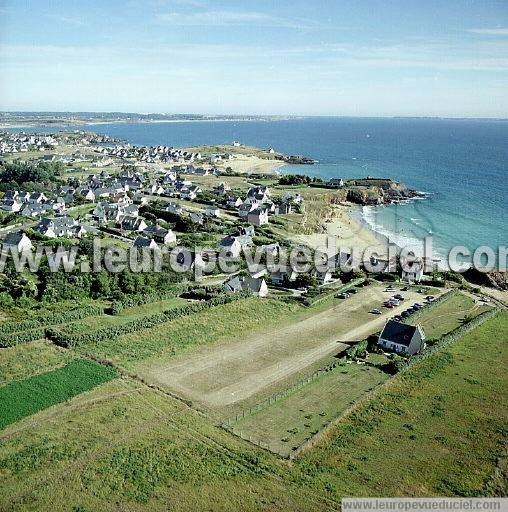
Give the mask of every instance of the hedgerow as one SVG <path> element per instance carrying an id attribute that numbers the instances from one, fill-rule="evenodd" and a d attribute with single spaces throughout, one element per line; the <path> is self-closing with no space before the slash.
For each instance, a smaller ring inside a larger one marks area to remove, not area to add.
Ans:
<path id="1" fill-rule="evenodd" d="M 159 324 L 164 323 L 177 318 L 199 312 L 212 307 L 232 302 L 252 295 L 247 292 L 242 292 L 234 295 L 224 295 L 205 301 L 190 303 L 180 307 L 172 308 L 156 314 L 143 317 L 124 324 L 107 327 L 90 332 L 70 334 L 55 328 L 50 327 L 46 329 L 45 335 L 57 345 L 65 347 L 73 347 L 86 344 L 98 343 L 104 340 L 109 340 L 116 337 L 152 327 Z"/>
<path id="2" fill-rule="evenodd" d="M 6 348 L 15 346 L 22 343 L 26 343 L 40 339 L 45 337 L 45 327 L 39 327 L 39 328 L 28 330 L 21 332 L 5 334 L 0 334 L 0 348 Z"/>
<path id="3" fill-rule="evenodd" d="M 40 316 L 17 322 L 7 322 L 0 325 L 0 334 L 18 333 L 31 329 L 35 329 L 53 324 L 58 324 L 78 320 L 88 316 L 99 316 L 104 314 L 104 309 L 102 306 L 94 305 L 90 305 L 63 312 L 46 313 L 44 316 Z"/>
<path id="4" fill-rule="evenodd" d="M 169 290 L 161 292 L 156 292 L 126 296 L 112 302 L 111 307 L 111 314 L 116 315 L 126 308 L 135 307 L 153 302 L 165 300 L 180 296 L 183 293 L 188 290 L 189 286 L 182 283 L 177 284 Z"/>

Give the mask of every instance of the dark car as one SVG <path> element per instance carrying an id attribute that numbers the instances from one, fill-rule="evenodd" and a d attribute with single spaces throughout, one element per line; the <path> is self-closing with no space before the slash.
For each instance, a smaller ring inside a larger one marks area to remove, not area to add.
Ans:
<path id="1" fill-rule="evenodd" d="M 400 294 L 396 294 L 395 293 L 394 298 L 400 301 L 404 300 L 404 297 Z"/>
<path id="2" fill-rule="evenodd" d="M 411 315 L 406 311 L 405 311 L 403 312 L 402 312 L 400 316 L 403 318 L 407 318 Z"/>

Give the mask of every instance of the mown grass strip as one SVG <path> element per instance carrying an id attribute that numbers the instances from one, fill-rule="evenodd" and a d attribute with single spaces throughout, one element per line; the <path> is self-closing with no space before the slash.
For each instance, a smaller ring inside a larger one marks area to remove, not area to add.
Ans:
<path id="1" fill-rule="evenodd" d="M 79 359 L 71 362 L 63 367 L 22 380 L 12 382 L 0 388 L 0 430 L 8 425 L 57 403 L 65 401 L 83 392 L 93 388 L 116 377 L 117 373 L 113 368 L 101 365 L 91 361 Z"/>

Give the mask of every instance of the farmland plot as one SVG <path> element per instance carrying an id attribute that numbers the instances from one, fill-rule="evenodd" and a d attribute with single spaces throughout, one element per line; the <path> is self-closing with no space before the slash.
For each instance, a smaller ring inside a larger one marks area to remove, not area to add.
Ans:
<path id="1" fill-rule="evenodd" d="M 116 371 L 109 367 L 103 366 L 89 360 L 74 360 L 63 367 L 27 378 L 23 380 L 14 381 L 0 388 L 0 430 L 8 425 L 57 403 L 62 402 L 107 381 L 116 377 Z"/>

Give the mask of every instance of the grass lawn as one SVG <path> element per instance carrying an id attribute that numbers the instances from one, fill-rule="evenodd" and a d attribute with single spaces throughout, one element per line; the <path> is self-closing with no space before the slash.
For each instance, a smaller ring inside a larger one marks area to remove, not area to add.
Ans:
<path id="1" fill-rule="evenodd" d="M 293 304 L 287 304 L 273 300 L 261 300 L 256 297 L 219 306 L 200 312 L 189 317 L 183 317 L 140 331 L 120 336 L 112 340 L 103 341 L 91 346 L 76 347 L 76 351 L 89 352 L 104 359 L 109 359 L 123 367 L 132 370 L 144 365 L 150 359 L 167 358 L 183 352 L 199 345 L 211 343 L 220 339 L 234 335 L 241 325 L 242 332 L 254 329 L 258 329 L 270 323 L 276 322 L 281 316 L 303 308 Z"/>
<path id="2" fill-rule="evenodd" d="M 49 371 L 64 365 L 72 360 L 74 357 L 71 352 L 59 348 L 47 341 L 38 341 L 7 348 L 0 349 L 0 387 L 14 380 L 24 379 L 33 375 Z"/>
<path id="3" fill-rule="evenodd" d="M 425 308 L 420 315 L 413 317 L 412 323 L 417 323 L 421 325 L 426 335 L 427 339 L 437 339 L 462 325 L 465 318 L 473 318 L 490 309 L 490 306 L 480 303 L 475 303 L 473 299 L 469 296 L 458 292 L 426 312 Z"/>
<path id="4" fill-rule="evenodd" d="M 27 429 L 28 419 L 7 428 L 6 437 L 0 439 L 0 475 L 2 490 L 0 494 L 0 510 L 96 511 L 135 510 L 166 511 L 229 510 L 255 511 L 264 510 L 300 510 L 317 511 L 326 510 L 320 497 L 309 495 L 298 488 L 298 484 L 281 480 L 287 469 L 281 461 L 215 427 L 203 417 L 194 413 L 179 402 L 128 379 L 115 379 L 71 401 L 38 414 L 36 424 Z"/>
<path id="5" fill-rule="evenodd" d="M 453 496 L 506 495 L 506 480 L 495 476 L 496 460 L 503 453 L 508 423 L 508 407 L 506 391 L 508 387 L 507 368 L 508 313 L 504 312 L 396 378 L 371 400 L 332 429 L 318 446 L 302 455 L 297 464 L 307 481 L 312 481 L 314 489 L 328 489 L 330 496 L 348 495 L 353 496 Z"/>
<path id="6" fill-rule="evenodd" d="M 117 375 L 115 370 L 109 367 L 103 366 L 91 361 L 79 359 L 71 361 L 63 367 L 29 377 L 25 379 L 11 382 L 0 388 L 0 429 L 23 418 L 50 406 L 66 400 L 113 378 Z"/>
<path id="7" fill-rule="evenodd" d="M 286 456 L 304 442 L 312 437 L 321 428 L 331 420 L 337 417 L 368 391 L 388 379 L 388 375 L 376 368 L 364 365 L 350 364 L 345 364 L 325 373 L 288 396 L 272 404 L 258 412 L 241 419 L 232 425 L 233 432 L 241 432 L 244 437 L 249 436 L 256 441 L 268 445 L 271 451 Z"/>

